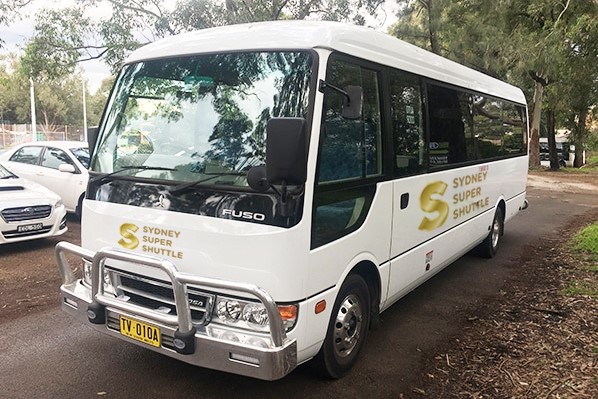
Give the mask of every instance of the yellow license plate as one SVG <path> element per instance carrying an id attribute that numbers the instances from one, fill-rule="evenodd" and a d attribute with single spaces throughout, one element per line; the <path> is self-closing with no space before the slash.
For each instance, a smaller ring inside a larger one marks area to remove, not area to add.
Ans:
<path id="1" fill-rule="evenodd" d="M 144 343 L 157 347 L 161 347 L 160 328 L 124 316 L 120 316 L 120 333 L 123 335 Z"/>

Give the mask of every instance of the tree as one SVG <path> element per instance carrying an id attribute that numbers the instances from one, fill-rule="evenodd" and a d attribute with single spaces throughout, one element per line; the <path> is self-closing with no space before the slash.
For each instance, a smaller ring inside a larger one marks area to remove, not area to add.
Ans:
<path id="1" fill-rule="evenodd" d="M 49 79 L 45 74 L 35 78 L 36 119 L 44 131 L 50 131 L 59 125 L 70 125 L 81 126 L 83 122 L 82 95 L 82 76 L 80 72 L 59 78 Z M 24 63 L 14 55 L 0 57 L 0 85 L 3 89 L 0 93 L 0 119 L 18 124 L 30 123 L 31 118 L 29 96 L 29 74 Z M 111 83 L 110 79 L 105 81 L 102 88 L 92 96 L 86 92 L 86 96 L 89 100 L 87 110 L 88 124 L 92 125 L 97 124 L 107 97 Z"/>
<path id="2" fill-rule="evenodd" d="M 427 36 L 430 49 L 436 48 L 438 53 L 488 74 L 522 87 L 532 99 L 531 112 L 530 166 L 539 165 L 539 141 L 541 114 L 544 93 L 548 85 L 561 81 L 570 81 L 569 77 L 583 75 L 583 81 L 595 89 L 597 79 L 591 77 L 592 71 L 582 72 L 587 65 L 595 66 L 596 55 L 587 55 L 583 64 L 577 54 L 581 48 L 590 48 L 589 43 L 596 43 L 598 38 L 592 25 L 598 15 L 596 2 L 578 2 L 555 0 L 507 0 L 499 2 L 490 2 L 482 0 L 455 1 L 441 0 L 401 0 L 402 13 L 407 16 L 408 27 L 403 26 L 403 20 L 393 27 L 392 32 L 405 40 L 416 39 L 415 43 L 422 40 L 424 32 L 430 32 Z M 589 96 L 583 96 L 585 100 L 579 108 L 587 110 L 592 102 Z M 583 116 L 578 111 L 576 120 L 584 120 Z"/>
<path id="3" fill-rule="evenodd" d="M 6 25 L 16 17 L 21 9 L 33 1 L 34 0 L 0 0 L 0 26 Z M 4 42 L 0 37 L 0 48 L 4 47 L 3 46 Z"/>
<path id="4" fill-rule="evenodd" d="M 308 17 L 336 21 L 343 21 L 366 25 L 365 15 L 376 15 L 385 0 L 228 0 L 223 4 L 217 0 L 179 0 L 174 8 L 170 2 L 154 0 L 108 0 L 112 8 L 112 15 L 105 19 L 93 20 L 85 13 L 99 4 L 101 0 L 88 0 L 68 9 L 42 11 L 36 23 L 35 34 L 27 49 L 27 63 L 35 75 L 44 72 L 51 76 L 70 73 L 76 62 L 92 59 L 102 59 L 115 71 L 119 69 L 128 53 L 143 45 L 163 37 L 187 31 L 230 24 L 283 19 L 304 19 Z"/>

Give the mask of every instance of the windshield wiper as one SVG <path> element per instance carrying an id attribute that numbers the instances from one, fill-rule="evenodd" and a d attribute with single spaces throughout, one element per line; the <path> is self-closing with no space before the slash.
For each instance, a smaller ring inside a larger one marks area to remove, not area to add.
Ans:
<path id="1" fill-rule="evenodd" d="M 174 171 L 178 170 L 174 168 L 155 166 L 139 165 L 137 166 L 133 165 L 129 165 L 123 167 L 120 169 L 104 175 L 95 176 L 89 180 L 90 183 L 101 182 L 111 178 L 113 176 L 121 173 L 128 170 L 153 170 Z"/>
<path id="2" fill-rule="evenodd" d="M 219 177 L 226 176 L 245 176 L 247 173 L 239 172 L 229 172 L 225 173 L 218 173 L 203 179 L 187 183 L 183 183 L 176 186 L 173 189 L 169 190 L 170 193 L 175 195 L 185 191 L 186 190 L 197 186 L 205 182 L 213 180 Z"/>

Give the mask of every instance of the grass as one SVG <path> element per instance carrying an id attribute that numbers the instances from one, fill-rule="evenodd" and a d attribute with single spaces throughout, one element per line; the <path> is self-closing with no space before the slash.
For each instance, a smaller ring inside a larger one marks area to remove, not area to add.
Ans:
<path id="1" fill-rule="evenodd" d="M 572 241 L 573 246 L 573 250 L 580 252 L 586 253 L 595 260 L 598 260 L 598 222 L 594 222 L 594 223 L 584 228 L 573 236 Z"/>
<path id="2" fill-rule="evenodd" d="M 575 281 L 569 281 L 566 286 L 563 290 L 563 293 L 568 296 L 583 296 L 598 297 L 598 289 L 594 283 L 582 281 L 581 282 Z"/>
<path id="3" fill-rule="evenodd" d="M 568 281 L 563 289 L 563 293 L 568 296 L 589 296 L 594 298 L 598 298 L 598 285 L 595 273 L 598 272 L 598 222 L 594 222 L 582 229 L 573 236 L 570 242 L 575 257 L 579 259 L 581 263 L 589 264 L 584 268 L 589 275 L 580 281 Z"/>

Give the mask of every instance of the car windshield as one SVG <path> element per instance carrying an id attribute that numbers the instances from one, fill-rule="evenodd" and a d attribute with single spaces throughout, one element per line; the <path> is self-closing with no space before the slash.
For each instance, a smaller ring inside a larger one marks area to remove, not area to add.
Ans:
<path id="1" fill-rule="evenodd" d="M 17 176 L 5 168 L 4 166 L 0 165 L 0 179 L 3 179 L 16 178 Z"/>
<path id="2" fill-rule="evenodd" d="M 311 52 L 286 52 L 260 52 L 200 55 L 147 61 L 128 65 L 117 80 L 100 135 L 98 149 L 91 166 L 92 172 L 111 173 L 121 170 L 116 176 L 131 176 L 180 182 L 204 182 L 208 184 L 246 186 L 246 171 L 253 166 L 263 164 L 265 156 L 265 126 L 271 117 L 307 117 L 312 66 Z"/>
<path id="3" fill-rule="evenodd" d="M 70 150 L 71 152 L 77 159 L 86 169 L 89 168 L 89 164 L 90 158 L 88 148 L 82 147 L 80 148 L 71 148 Z"/>

